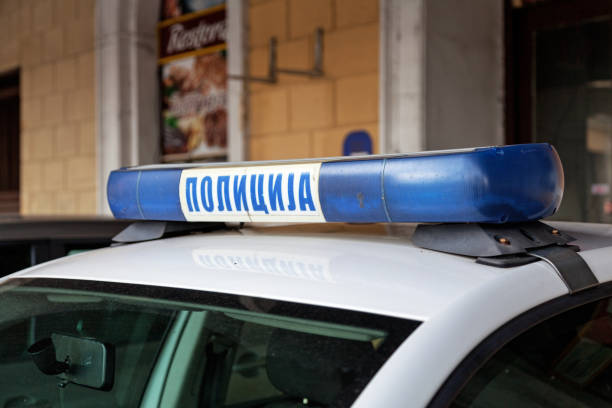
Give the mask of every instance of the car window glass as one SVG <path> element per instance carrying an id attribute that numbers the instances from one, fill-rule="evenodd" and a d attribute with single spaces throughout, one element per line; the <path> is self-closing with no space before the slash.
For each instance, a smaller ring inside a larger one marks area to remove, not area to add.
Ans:
<path id="1" fill-rule="evenodd" d="M 386 332 L 342 325 L 325 324 L 302 319 L 279 318 L 257 313 L 248 314 L 231 312 L 208 311 L 193 313 L 190 318 L 202 320 L 202 328 L 193 332 L 197 337 L 197 348 L 189 352 L 199 357 L 187 362 L 185 369 L 190 375 L 179 375 L 180 370 L 168 376 L 166 387 L 172 396 L 163 400 L 162 406 L 198 407 L 203 406 L 263 406 L 271 408 L 305 403 L 317 407 L 328 406 L 342 399 L 347 390 L 368 379 L 372 372 L 372 363 L 385 358 L 379 348 L 387 337 Z M 200 385 L 199 395 L 192 399 L 177 399 L 176 389 L 185 385 L 172 379 L 181 377 L 197 378 Z M 180 344 L 177 349 L 180 354 L 183 348 Z M 182 342 L 190 342 L 187 337 Z"/>
<path id="2" fill-rule="evenodd" d="M 0 320 L 0 406 L 12 406 L 20 401 L 28 404 L 15 406 L 59 407 L 59 400 L 63 399 L 65 407 L 87 406 L 92 407 L 136 406 L 147 381 L 147 374 L 152 369 L 165 332 L 172 320 L 174 312 L 159 308 L 139 308 L 109 299 L 103 299 L 95 296 L 46 294 L 42 293 L 3 293 L 1 304 L 6 307 Z M 27 348 L 38 340 L 49 337 L 58 334 L 95 339 L 113 346 L 115 354 L 115 386 L 109 391 L 92 390 L 84 387 L 69 384 L 63 389 L 59 388 L 60 379 L 55 376 L 46 376 L 39 371 L 27 353 Z"/>
<path id="3" fill-rule="evenodd" d="M 384 362 L 418 325 L 416 321 L 281 301 L 169 288 L 96 282 L 70 281 L 71 288 L 53 286 L 67 284 L 55 280 L 37 279 L 32 281 L 23 279 L 20 286 L 0 285 L 0 307 L 4 311 L 0 318 L 0 407 L 27 401 L 31 406 L 92 407 L 254 407 L 279 408 L 304 405 L 313 407 L 350 406 Z M 76 379 L 84 366 L 100 367 L 103 373 L 105 365 L 114 367 L 114 379 L 97 388 L 66 381 L 71 375 Z M 55 346 L 51 363 L 68 365 L 71 371 L 48 372 L 26 351 L 41 343 Z M 96 358 L 83 359 L 80 351 L 72 355 L 64 350 L 81 350 L 69 347 L 92 342 L 107 345 L 111 357 L 107 362 L 98 364 Z M 71 361 L 95 361 L 81 366 L 70 365 Z"/>
<path id="4" fill-rule="evenodd" d="M 510 406 L 531 407 L 609 407 L 612 403 L 612 304 L 609 298 L 564 312 L 535 326 L 513 340 L 496 353 L 472 378 L 453 402 L 452 407 L 506 407 Z"/>

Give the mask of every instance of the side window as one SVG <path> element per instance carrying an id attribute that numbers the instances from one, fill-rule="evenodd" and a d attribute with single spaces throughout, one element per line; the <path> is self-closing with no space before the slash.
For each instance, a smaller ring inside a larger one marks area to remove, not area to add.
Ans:
<path id="1" fill-rule="evenodd" d="M 450 406 L 454 407 L 506 407 L 510 406 L 531 407 L 602 407 L 612 405 L 612 301 L 608 298 L 572 309 L 547 320 L 526 331 L 499 350 L 470 380 Z"/>

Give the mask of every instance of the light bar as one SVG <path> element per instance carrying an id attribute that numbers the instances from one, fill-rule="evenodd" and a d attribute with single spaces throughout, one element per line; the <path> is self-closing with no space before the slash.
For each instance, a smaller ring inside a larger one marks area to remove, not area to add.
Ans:
<path id="1" fill-rule="evenodd" d="M 352 222 L 356 223 L 393 222 L 498 223 L 532 221 L 552 215 L 560 204 L 563 191 L 563 169 L 555 149 L 549 144 L 518 145 L 419 153 L 410 155 L 370 156 L 282 162 L 263 162 L 231 164 L 146 166 L 120 169 L 110 173 L 107 189 L 109 205 L 115 217 L 121 219 L 208 222 Z"/>

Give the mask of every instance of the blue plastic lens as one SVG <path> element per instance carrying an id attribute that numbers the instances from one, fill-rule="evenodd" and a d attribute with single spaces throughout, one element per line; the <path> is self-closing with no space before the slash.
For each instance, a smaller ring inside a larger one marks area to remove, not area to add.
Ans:
<path id="1" fill-rule="evenodd" d="M 126 219 L 185 221 L 181 208 L 178 192 L 178 188 L 182 169 L 173 169 L 171 170 L 143 170 L 139 171 L 121 170 L 111 172 L 107 187 L 107 197 L 112 212 L 115 218 Z"/>
<path id="2" fill-rule="evenodd" d="M 371 165 L 367 162 L 341 162 L 324 164 L 321 169 L 320 194 L 322 208 L 327 221 L 362 222 L 473 222 L 498 223 L 537 220 L 553 214 L 560 204 L 563 191 L 563 170 L 557 154 L 549 144 L 532 144 L 480 149 L 468 152 L 385 159 L 380 171 L 371 171 L 366 179 L 359 170 Z M 386 208 L 385 212 L 378 210 L 381 204 Z"/>
<path id="3" fill-rule="evenodd" d="M 536 220 L 552 215 L 560 204 L 563 191 L 563 170 L 558 156 L 553 147 L 547 144 L 528 144 L 407 156 L 381 156 L 370 159 L 322 160 L 317 183 L 311 186 L 317 190 L 322 218 L 329 222 L 469 222 L 500 223 Z M 185 201 L 191 203 L 203 199 L 202 203 L 212 204 L 208 197 L 217 197 L 218 209 L 229 210 L 228 202 L 243 203 L 236 198 L 243 185 L 238 183 L 244 181 L 246 188 L 251 184 L 235 176 L 219 176 L 219 183 L 204 195 L 196 191 L 209 187 L 208 178 L 204 184 L 194 178 L 183 193 L 178 190 L 183 169 L 136 169 L 119 170 L 111 173 L 108 184 L 108 200 L 115 217 L 131 219 L 185 220 L 187 209 L 181 207 L 180 194 L 186 194 Z M 282 175 L 277 171 L 268 175 L 255 177 L 251 182 L 258 188 L 248 195 L 267 215 L 269 210 L 280 210 L 275 206 L 284 196 L 287 201 L 284 215 L 290 216 L 292 198 L 308 201 L 309 180 L 299 173 Z M 271 201 L 270 197 L 275 197 L 273 208 L 266 207 Z M 262 165 L 276 165 L 282 169 L 282 164 L 272 163 Z M 247 199 L 243 206 L 251 205 Z"/>

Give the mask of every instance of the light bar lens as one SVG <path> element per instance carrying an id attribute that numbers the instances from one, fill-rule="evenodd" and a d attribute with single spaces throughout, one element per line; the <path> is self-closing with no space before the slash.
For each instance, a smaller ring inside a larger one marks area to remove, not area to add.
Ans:
<path id="1" fill-rule="evenodd" d="M 404 156 L 387 156 L 344 160 L 332 159 L 309 163 L 264 163 L 260 165 L 187 168 L 122 169 L 111 173 L 108 184 L 108 198 L 111 209 L 116 218 L 129 219 L 196 221 L 349 222 L 367 223 L 374 222 L 476 222 L 491 223 L 520 222 L 540 219 L 552 215 L 560 204 L 563 191 L 563 170 L 556 151 L 549 144 L 529 144 Z"/>

